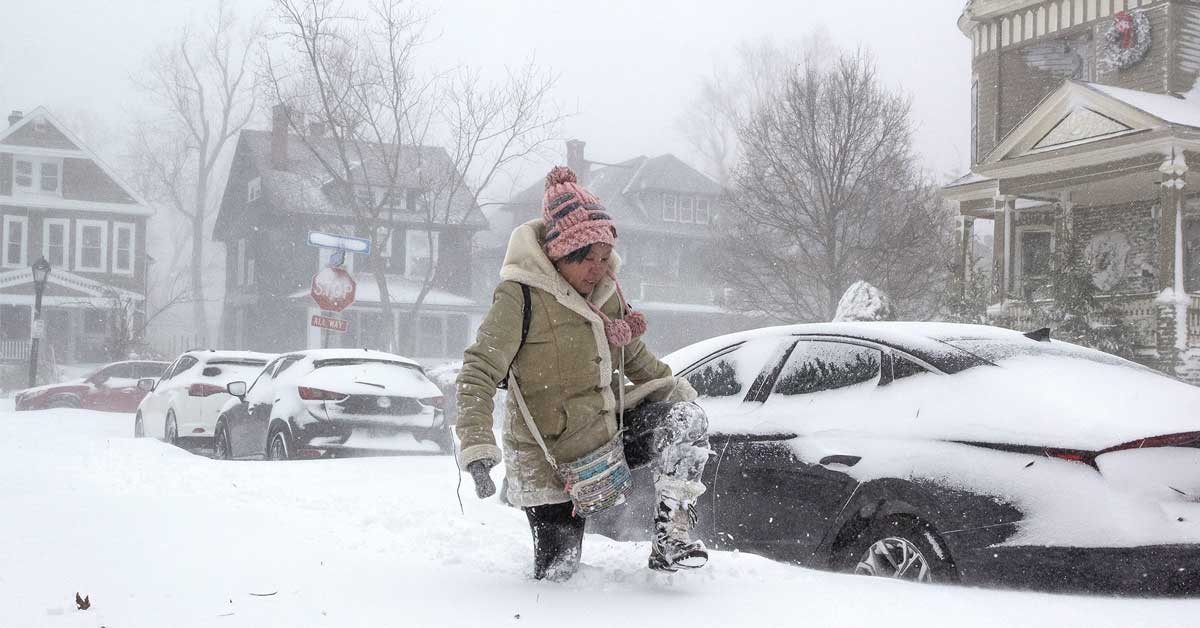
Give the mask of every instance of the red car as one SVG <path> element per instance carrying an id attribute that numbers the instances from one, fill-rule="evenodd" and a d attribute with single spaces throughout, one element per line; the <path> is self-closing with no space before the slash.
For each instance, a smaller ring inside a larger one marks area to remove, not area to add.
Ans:
<path id="1" fill-rule="evenodd" d="M 170 363 L 159 361 L 123 361 L 105 365 L 85 378 L 57 384 L 47 385 L 26 389 L 17 393 L 15 400 L 15 410 L 38 410 L 52 408 L 79 408 L 95 410 L 133 413 L 147 393 L 137 387 L 138 380 L 145 377 L 159 377 Z"/>

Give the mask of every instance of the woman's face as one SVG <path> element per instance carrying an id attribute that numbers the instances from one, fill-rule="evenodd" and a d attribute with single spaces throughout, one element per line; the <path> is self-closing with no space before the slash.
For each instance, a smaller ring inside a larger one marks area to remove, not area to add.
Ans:
<path id="1" fill-rule="evenodd" d="M 555 263 L 557 270 L 578 293 L 584 296 L 589 296 L 598 284 L 606 275 L 609 270 L 609 261 L 612 254 L 613 246 L 602 243 L 595 243 L 584 260 L 577 262 L 570 262 L 562 260 Z"/>

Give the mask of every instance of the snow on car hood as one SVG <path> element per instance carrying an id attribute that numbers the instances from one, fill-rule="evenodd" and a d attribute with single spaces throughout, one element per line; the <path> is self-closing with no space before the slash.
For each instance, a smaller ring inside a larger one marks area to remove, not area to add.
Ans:
<path id="1" fill-rule="evenodd" d="M 356 395 L 397 396 L 417 398 L 424 398 L 440 396 L 442 392 L 417 369 L 405 366 L 375 362 L 349 365 L 336 365 L 319 368 L 303 376 L 298 382 L 299 386 L 312 387 L 335 392 Z"/>
<path id="2" fill-rule="evenodd" d="M 1062 356 L 1019 356 L 999 361 L 996 367 L 980 366 L 952 375 L 920 374 L 878 388 L 871 384 L 794 397 L 771 396 L 766 403 L 741 414 L 709 408 L 711 430 L 724 433 L 811 432 L 830 430 L 850 430 L 885 436 L 1098 450 L 1146 437 L 1200 430 L 1200 389 L 1144 370 Z"/>

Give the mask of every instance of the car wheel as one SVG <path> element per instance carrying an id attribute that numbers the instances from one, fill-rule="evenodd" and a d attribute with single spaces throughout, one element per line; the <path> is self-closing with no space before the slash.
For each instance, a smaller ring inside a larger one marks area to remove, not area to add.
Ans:
<path id="1" fill-rule="evenodd" d="M 914 517 L 906 516 L 889 516 L 874 522 L 861 534 L 851 556 L 857 560 L 849 565 L 849 571 L 856 574 L 928 583 L 952 582 L 957 580 L 957 572 L 946 545 L 931 525 Z"/>
<path id="2" fill-rule="evenodd" d="M 214 455 L 215 459 L 228 460 L 232 459 L 230 444 L 227 430 L 223 424 L 218 424 L 214 440 Z"/>
<path id="3" fill-rule="evenodd" d="M 269 460 L 280 461 L 290 459 L 291 445 L 285 428 L 277 428 L 272 431 L 267 444 L 266 458 Z"/>
<path id="4" fill-rule="evenodd" d="M 169 444 L 174 445 L 178 445 L 178 428 L 175 416 L 172 409 L 172 411 L 168 411 L 164 431 L 165 438 L 163 439 Z"/>
<path id="5" fill-rule="evenodd" d="M 79 398 L 73 395 L 61 395 L 53 398 L 48 401 L 45 407 L 49 409 L 64 408 L 80 408 L 80 402 Z"/>
<path id="6" fill-rule="evenodd" d="M 145 437 L 144 421 L 142 415 L 139 411 L 135 416 L 134 433 L 134 438 L 141 438 Z"/>

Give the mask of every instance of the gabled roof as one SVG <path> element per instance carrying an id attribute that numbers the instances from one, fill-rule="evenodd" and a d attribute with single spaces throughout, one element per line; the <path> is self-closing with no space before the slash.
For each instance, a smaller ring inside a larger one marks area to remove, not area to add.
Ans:
<path id="1" fill-rule="evenodd" d="M 31 154 L 42 154 L 47 156 L 70 157 L 90 160 L 126 194 L 134 201 L 130 204 L 118 203 L 104 203 L 100 210 L 133 213 L 149 215 L 154 213 L 152 207 L 128 184 L 69 128 L 63 124 L 44 106 L 39 106 L 24 116 L 19 121 L 0 132 L 0 145 L 11 150 L 20 147 L 27 148 Z M 19 139 L 23 130 L 38 120 L 45 120 L 67 141 L 64 145 L 56 147 L 47 147 L 22 143 Z"/>
<path id="2" fill-rule="evenodd" d="M 287 151 L 287 170 L 275 170 L 271 157 L 271 131 L 242 130 L 238 150 L 244 146 L 262 181 L 262 192 L 272 210 L 278 212 L 350 217 L 350 211 L 333 203 L 326 189 L 332 182 L 329 173 L 314 153 L 314 148 L 327 163 L 338 164 L 336 140 L 329 137 L 303 138 L 289 133 Z M 461 181 L 461 174 L 454 171 L 453 163 L 443 148 L 426 146 L 402 147 L 397 184 L 404 189 L 418 189 L 423 185 L 418 170 L 428 173 L 439 171 L 450 172 Z M 479 228 L 487 227 L 486 219 L 463 185 L 455 198 L 449 222 Z M 358 166 L 355 184 L 362 185 L 370 181 L 376 186 L 387 179 L 382 159 L 371 153 L 372 146 L 367 146 L 363 159 L 356 161 Z M 401 222 L 426 222 L 425 212 L 397 210 L 393 218 Z"/>
<path id="3" fill-rule="evenodd" d="M 47 286 L 47 298 L 50 304 L 101 303 L 113 297 L 135 301 L 144 301 L 144 295 L 122 288 L 106 284 L 62 269 L 56 268 L 51 271 L 46 280 Z M 12 292 L 22 286 L 32 286 L 33 282 L 32 268 L 27 267 L 0 272 L 0 289 L 19 295 L 19 291 Z M 51 289 L 52 285 L 59 289 Z"/>
<path id="4" fill-rule="evenodd" d="M 721 186 L 670 153 L 651 158 L 640 156 L 614 164 L 604 165 L 590 171 L 585 180 L 584 186 L 598 197 L 616 223 L 618 230 L 653 231 L 678 234 L 690 227 L 682 223 L 662 223 L 640 202 L 639 193 L 645 191 L 692 194 L 717 197 L 723 192 Z M 488 215 L 491 227 L 487 233 L 480 235 L 478 242 L 482 250 L 506 247 L 509 235 L 516 226 L 541 215 L 544 184 L 540 181 L 523 190 Z M 692 225 L 699 234 L 706 226 Z"/>
<path id="5" fill-rule="evenodd" d="M 1159 94 L 1067 80 L 1038 104 L 979 164 L 982 169 L 1010 159 L 1058 151 L 1097 142 L 1156 131 L 1171 131 L 1175 129 L 1200 129 L 1200 96 L 1184 97 L 1167 94 Z"/>

